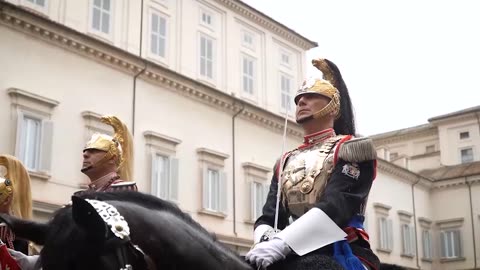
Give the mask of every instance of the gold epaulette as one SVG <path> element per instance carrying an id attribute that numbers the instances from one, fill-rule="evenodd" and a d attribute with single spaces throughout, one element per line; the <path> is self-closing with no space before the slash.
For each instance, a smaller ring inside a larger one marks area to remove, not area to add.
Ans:
<path id="1" fill-rule="evenodd" d="M 354 138 L 343 143 L 340 146 L 338 157 L 348 162 L 361 162 L 365 161 L 374 160 L 377 158 L 377 153 L 374 145 L 372 139 L 365 137 L 359 138 Z"/>

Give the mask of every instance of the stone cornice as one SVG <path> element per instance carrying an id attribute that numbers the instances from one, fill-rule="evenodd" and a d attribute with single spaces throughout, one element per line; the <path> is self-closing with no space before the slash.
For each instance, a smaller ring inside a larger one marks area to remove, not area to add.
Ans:
<path id="1" fill-rule="evenodd" d="M 216 236 L 220 242 L 224 242 L 223 243 L 237 246 L 241 246 L 245 248 L 251 248 L 252 244 L 253 246 L 253 241 L 252 239 L 248 239 L 231 236 L 220 234 L 216 234 Z"/>
<path id="2" fill-rule="evenodd" d="M 432 187 L 432 180 L 424 177 L 413 172 L 389 162 L 382 159 L 377 159 L 377 168 L 381 171 L 392 175 L 397 176 L 404 181 L 409 184 L 414 184 L 420 181 L 417 184 L 429 189 Z"/>
<path id="3" fill-rule="evenodd" d="M 267 15 L 244 3 L 238 0 L 215 0 L 219 3 L 233 11 L 263 27 L 267 29 L 281 37 L 295 44 L 303 49 L 308 50 L 314 48 L 318 46 L 317 42 L 312 41 L 302 36 L 293 30 L 278 22 L 273 19 Z"/>
<path id="4" fill-rule="evenodd" d="M 257 164 L 250 162 L 245 162 L 241 164 L 244 169 L 251 169 L 259 171 L 265 173 L 267 173 L 271 172 L 272 169 L 268 167 L 267 167 Z"/>
<path id="5" fill-rule="evenodd" d="M 416 131 L 409 133 L 408 132 L 400 135 L 382 136 L 383 135 L 375 136 L 371 136 L 375 145 L 375 146 L 379 147 L 385 145 L 391 144 L 413 139 L 423 137 L 438 135 L 438 130 L 435 128 L 431 128 L 424 130 L 420 131 Z"/>
<path id="6" fill-rule="evenodd" d="M 471 185 L 475 184 L 480 183 L 480 177 L 476 176 L 472 177 L 460 177 L 448 179 L 436 180 L 431 188 L 436 189 L 445 189 L 459 187 L 463 186 L 467 187 L 467 184 Z"/>
<path id="7" fill-rule="evenodd" d="M 430 120 L 430 122 L 434 125 L 438 126 L 446 124 L 459 123 L 470 121 L 474 120 L 477 121 L 477 113 L 479 112 L 471 112 L 460 115 L 457 115 L 446 118 L 442 118 L 437 120 Z"/>
<path id="8" fill-rule="evenodd" d="M 230 157 L 228 156 L 230 155 L 220 152 L 210 149 L 201 147 L 203 148 L 197 148 L 197 153 L 202 156 L 209 156 L 218 159 L 224 160 Z"/>
<path id="9" fill-rule="evenodd" d="M 0 24 L 73 52 L 132 75 L 136 75 L 141 73 L 140 78 L 206 104 L 210 106 L 232 114 L 238 112 L 243 107 L 241 116 L 245 119 L 281 134 L 283 133 L 284 119 L 279 115 L 244 102 L 240 99 L 222 92 L 214 88 L 166 68 L 116 47 L 52 21 L 46 18 L 41 17 L 26 10 L 6 2 L 0 2 Z M 301 128 L 293 121 L 289 120 L 287 131 L 288 136 L 301 140 L 303 136 Z"/>
<path id="10" fill-rule="evenodd" d="M 55 100 L 44 97 L 41 96 L 27 91 L 15 88 L 10 88 L 7 90 L 7 94 L 16 99 L 28 99 L 33 100 L 51 109 L 57 106 L 60 102 Z"/>

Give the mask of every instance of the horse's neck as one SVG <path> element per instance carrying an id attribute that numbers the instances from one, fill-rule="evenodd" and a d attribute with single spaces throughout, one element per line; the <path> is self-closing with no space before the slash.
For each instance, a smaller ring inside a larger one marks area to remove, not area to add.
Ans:
<path id="1" fill-rule="evenodd" d="M 130 227 L 131 237 L 133 244 L 137 245 L 148 255 L 152 258 L 153 262 L 157 265 L 157 269 L 162 265 L 171 265 L 180 266 L 186 269 L 224 270 L 229 269 L 250 269 L 250 267 L 233 252 L 219 243 L 213 240 L 213 237 L 202 228 L 185 220 L 181 215 L 169 211 L 151 210 L 135 204 L 123 202 L 117 202 L 116 206 L 128 222 Z"/>

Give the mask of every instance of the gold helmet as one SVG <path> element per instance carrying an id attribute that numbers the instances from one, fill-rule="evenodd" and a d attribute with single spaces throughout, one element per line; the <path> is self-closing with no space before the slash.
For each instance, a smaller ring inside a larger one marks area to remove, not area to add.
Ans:
<path id="1" fill-rule="evenodd" d="M 101 121 L 113 127 L 114 131 L 113 137 L 105 134 L 96 133 L 92 135 L 91 139 L 87 142 L 83 150 L 94 149 L 106 152 L 105 156 L 101 160 L 87 168 L 86 168 L 81 171 L 85 171 L 91 168 L 99 165 L 113 158 L 115 158 L 117 168 L 117 172 L 123 180 L 130 181 L 133 173 L 132 165 L 133 154 L 132 137 L 126 125 L 115 116 L 106 115 L 108 116 L 102 116 Z"/>
<path id="2" fill-rule="evenodd" d="M 13 210 L 13 215 L 26 219 L 30 219 L 32 216 L 32 200 L 29 174 L 21 162 L 15 157 L 8 155 L 0 155 L 0 203 L 5 202 L 9 196 L 13 194 L 13 198 L 11 206 L 11 210 Z"/>
<path id="3" fill-rule="evenodd" d="M 324 96 L 330 99 L 330 102 L 322 109 L 312 115 L 313 118 L 320 118 L 330 114 L 334 114 L 336 118 L 339 117 L 340 107 L 340 94 L 338 90 L 334 85 L 336 85 L 335 78 L 332 71 L 329 66 L 325 59 L 315 59 L 311 61 L 313 65 L 322 72 L 325 79 L 314 78 L 310 79 L 304 81 L 302 87 L 298 90 L 294 99 L 294 100 L 297 105 L 301 96 L 307 94 L 316 94 Z"/>

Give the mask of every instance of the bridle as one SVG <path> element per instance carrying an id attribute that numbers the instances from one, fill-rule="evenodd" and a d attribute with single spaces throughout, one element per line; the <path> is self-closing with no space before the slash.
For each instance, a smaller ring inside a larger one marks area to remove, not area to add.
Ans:
<path id="1" fill-rule="evenodd" d="M 112 233 L 114 234 L 114 238 L 107 240 L 104 246 L 104 250 L 114 249 L 101 256 L 102 260 L 113 259 L 117 262 L 120 267 L 118 270 L 141 270 L 145 269 L 150 270 L 155 270 L 156 266 L 152 259 L 146 254 L 136 245 L 130 240 L 130 229 L 128 224 L 124 218 L 114 206 L 103 201 L 87 199 L 85 200 L 93 207 Z M 141 267 L 138 269 L 134 269 L 132 264 L 129 260 L 129 254 L 133 254 L 136 259 L 135 263 L 140 263 Z M 109 230 L 105 233 L 109 234 Z"/>

